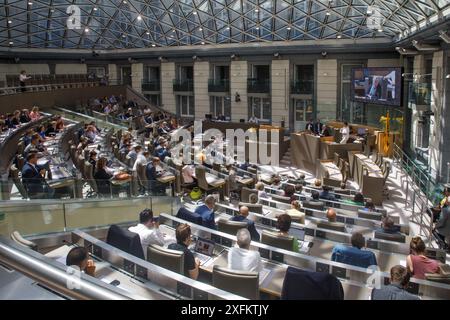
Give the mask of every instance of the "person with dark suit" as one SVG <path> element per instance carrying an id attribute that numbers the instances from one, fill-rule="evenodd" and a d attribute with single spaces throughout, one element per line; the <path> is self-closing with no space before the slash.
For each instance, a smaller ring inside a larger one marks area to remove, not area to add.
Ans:
<path id="1" fill-rule="evenodd" d="M 313 121 L 311 118 L 306 125 L 305 127 L 305 131 L 314 132 L 314 126 Z"/>
<path id="2" fill-rule="evenodd" d="M 28 154 L 26 163 L 22 169 L 22 182 L 27 191 L 28 195 L 30 199 L 45 198 L 50 198 L 53 196 L 54 190 L 48 186 L 45 177 L 46 170 L 38 166 L 37 163 L 38 159 L 37 154 L 38 153 L 32 152 Z"/>
<path id="3" fill-rule="evenodd" d="M 97 165 L 96 170 L 94 176 L 95 181 L 97 186 L 98 192 L 101 196 L 110 196 L 111 194 L 111 184 L 110 180 L 113 176 L 112 174 L 108 173 L 106 169 L 107 159 L 103 157 L 102 157 L 97 161 Z"/>
<path id="4" fill-rule="evenodd" d="M 244 206 L 240 207 L 239 211 L 240 215 L 234 216 L 229 220 L 234 221 L 246 222 L 247 224 L 247 228 L 249 231 L 251 236 L 251 240 L 256 241 L 260 241 L 260 236 L 255 227 L 254 221 L 250 220 L 247 218 L 249 214 L 249 209 L 247 206 Z"/>
<path id="5" fill-rule="evenodd" d="M 321 131 L 320 132 L 320 136 L 323 137 L 327 137 L 331 136 L 331 134 L 330 130 L 328 126 L 324 124 L 322 127 Z"/>
<path id="6" fill-rule="evenodd" d="M 320 121 L 320 119 L 317 119 L 315 123 L 313 125 L 313 130 L 314 134 L 319 135 L 321 133 L 323 126 L 323 125 Z"/>
<path id="7" fill-rule="evenodd" d="M 216 198 L 212 195 L 208 195 L 205 200 L 205 204 L 202 205 L 197 207 L 194 212 L 202 217 L 202 222 L 203 226 L 208 227 L 206 228 L 216 229 L 215 218 L 214 207 L 215 209 L 215 204 Z"/>
<path id="8" fill-rule="evenodd" d="M 166 186 L 165 184 L 158 181 L 157 179 L 162 176 L 163 171 L 160 165 L 160 160 L 158 157 L 154 157 L 151 162 L 148 163 L 146 167 L 146 176 L 148 180 L 149 185 L 148 187 L 150 191 L 151 191 L 153 195 L 165 195 L 166 191 Z"/>
<path id="9" fill-rule="evenodd" d="M 444 242 L 445 243 L 444 248 L 448 251 L 450 247 L 450 197 L 448 197 L 445 205 L 441 211 L 441 213 L 439 219 L 436 223 L 435 226 L 435 230 L 437 234 Z"/>

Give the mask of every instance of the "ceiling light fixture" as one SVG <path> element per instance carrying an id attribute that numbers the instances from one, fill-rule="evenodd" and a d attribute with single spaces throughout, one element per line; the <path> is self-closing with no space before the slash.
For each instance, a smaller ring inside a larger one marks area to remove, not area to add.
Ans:
<path id="1" fill-rule="evenodd" d="M 342 35 L 337 35 L 337 38 L 340 39 L 342 38 Z"/>
<path id="2" fill-rule="evenodd" d="M 205 45 L 205 42 L 203 41 L 200 43 L 203 45 Z"/>
<path id="3" fill-rule="evenodd" d="M 201 27 L 197 30 L 202 31 L 203 29 Z"/>
<path id="4" fill-rule="evenodd" d="M 8 20 L 8 24 L 11 24 L 12 22 L 12 20 Z"/>
<path id="5" fill-rule="evenodd" d="M 447 74 L 445 78 L 448 79 L 450 79 L 450 74 Z"/>
<path id="6" fill-rule="evenodd" d="M 138 15 L 137 17 L 137 21 L 138 19 L 139 21 L 143 19 L 142 18 L 141 15 Z"/>
<path id="7" fill-rule="evenodd" d="M 96 11 L 99 9 L 96 7 L 94 7 L 93 10 Z"/>
<path id="8" fill-rule="evenodd" d="M 86 33 L 90 32 L 89 31 L 89 28 L 85 28 L 84 31 Z"/>
<path id="9" fill-rule="evenodd" d="M 10 40 L 9 45 L 13 45 L 13 41 L 11 41 Z"/>
<path id="10" fill-rule="evenodd" d="M 291 27 L 289 26 L 285 29 L 290 30 L 291 30 Z"/>
<path id="11" fill-rule="evenodd" d="M 197 15 L 197 12 L 195 11 L 193 11 L 193 15 Z"/>
<path id="12" fill-rule="evenodd" d="M 328 12 L 327 10 L 326 15 L 329 16 L 330 14 L 329 10 Z"/>
<path id="13" fill-rule="evenodd" d="M 255 12 L 258 13 L 259 11 L 258 7 L 257 9 L 256 7 Z"/>
<path id="14" fill-rule="evenodd" d="M 32 6 L 30 5 L 34 4 L 30 1 L 29 0 L 28 5 Z"/>
<path id="15" fill-rule="evenodd" d="M 154 44 L 150 45 L 153 47 L 156 47 L 156 45 Z"/>

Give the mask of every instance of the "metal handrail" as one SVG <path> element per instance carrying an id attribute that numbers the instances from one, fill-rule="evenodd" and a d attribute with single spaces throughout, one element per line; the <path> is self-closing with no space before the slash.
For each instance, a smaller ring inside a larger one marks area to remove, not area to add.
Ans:
<path id="1" fill-rule="evenodd" d="M 70 298 L 88 300 L 128 300 L 131 298 L 122 294 L 115 288 L 110 285 L 105 284 L 96 278 L 88 279 L 91 278 L 81 272 L 78 278 L 67 271 L 69 267 L 65 266 L 57 267 L 55 262 L 50 259 L 43 259 L 38 257 L 39 254 L 29 249 L 20 247 L 12 241 L 6 238 L 0 237 L 0 259 L 2 263 L 33 279 L 47 287 Z M 72 285 L 72 289 L 66 284 Z"/>
<path id="2" fill-rule="evenodd" d="M 408 190 L 411 188 L 413 192 L 411 198 L 413 218 L 416 218 L 415 212 L 416 202 L 419 209 L 419 221 L 417 221 L 419 225 L 419 234 L 426 234 L 422 231 L 426 230 L 429 232 L 428 237 L 428 244 L 431 248 L 433 237 L 433 218 L 431 215 L 430 223 L 426 226 L 424 219 L 425 210 L 432 206 L 435 200 L 431 191 L 430 193 L 430 185 L 433 186 L 434 191 L 436 188 L 436 184 L 428 174 L 415 164 L 412 160 L 398 145 L 394 143 L 393 156 L 394 163 L 397 162 L 402 172 L 404 172 L 409 179 L 406 180 L 407 185 L 404 191 L 406 195 L 405 200 L 405 209 L 408 202 Z"/>
<path id="3" fill-rule="evenodd" d="M 25 86 L 25 92 L 48 91 L 59 89 L 69 88 L 74 87 L 79 87 L 79 86 L 83 87 L 100 86 L 100 82 L 93 81 L 91 82 L 84 82 L 62 83 L 47 84 L 37 85 L 29 85 Z M 22 91 L 23 87 L 17 86 L 19 87 L 6 87 L 0 88 L 0 95 L 10 95 L 23 93 Z"/>

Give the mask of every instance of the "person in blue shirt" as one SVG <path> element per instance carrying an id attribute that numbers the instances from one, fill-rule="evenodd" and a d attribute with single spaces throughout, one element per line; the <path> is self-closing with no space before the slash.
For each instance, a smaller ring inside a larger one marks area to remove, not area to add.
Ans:
<path id="1" fill-rule="evenodd" d="M 401 235 L 400 228 L 399 226 L 396 226 L 394 221 L 391 217 L 387 216 L 383 218 L 381 228 L 377 228 L 376 231 L 379 232 L 391 234 L 396 234 Z"/>
<path id="2" fill-rule="evenodd" d="M 255 227 L 254 221 L 250 220 L 247 218 L 249 214 L 249 208 L 246 206 L 241 206 L 239 210 L 239 215 L 234 216 L 229 220 L 234 221 L 246 222 L 247 224 L 247 228 L 250 232 L 251 238 L 254 241 L 260 241 L 260 236 Z"/>
<path id="3" fill-rule="evenodd" d="M 366 250 L 362 250 L 365 245 L 365 239 L 363 235 L 358 232 L 353 232 L 351 239 L 352 247 L 342 244 L 338 244 L 333 248 L 331 260 L 334 261 L 351 265 L 359 267 L 366 268 L 373 265 L 376 266 L 377 262 L 375 255 L 372 251 Z"/>
<path id="4" fill-rule="evenodd" d="M 333 201 L 335 200 L 335 196 L 334 195 L 330 193 L 331 189 L 329 186 L 323 186 L 322 189 L 322 191 L 319 196 L 321 199 L 330 200 L 328 201 Z"/>
<path id="5" fill-rule="evenodd" d="M 208 195 L 205 200 L 205 204 L 204 204 L 200 206 L 195 209 L 195 213 L 201 216 L 202 218 L 202 222 L 203 226 L 213 229 L 216 229 L 215 218 L 214 210 L 215 206 L 215 202 L 216 200 L 214 196 L 212 195 Z"/>

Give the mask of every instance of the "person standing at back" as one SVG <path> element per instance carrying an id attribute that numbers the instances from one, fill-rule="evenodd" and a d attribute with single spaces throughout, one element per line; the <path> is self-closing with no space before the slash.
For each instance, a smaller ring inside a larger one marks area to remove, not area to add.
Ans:
<path id="1" fill-rule="evenodd" d="M 262 270 L 262 267 L 260 253 L 257 251 L 250 250 L 251 236 L 249 230 L 244 228 L 239 230 L 238 231 L 236 236 L 237 238 L 237 243 L 238 247 L 231 248 L 228 254 L 228 268 L 234 270 L 247 271 L 258 272 Z"/>
<path id="2" fill-rule="evenodd" d="M 342 138 L 340 142 L 342 144 L 346 144 L 350 136 L 350 129 L 347 122 L 344 122 L 344 126 L 341 128 L 340 132 L 342 136 Z"/>
<path id="3" fill-rule="evenodd" d="M 373 289 L 371 295 L 371 300 L 421 300 L 418 296 L 411 294 L 405 290 L 409 282 L 410 276 L 406 268 L 400 265 L 396 265 L 390 269 L 390 284 L 381 286 L 378 290 L 377 288 Z"/>
<path id="4" fill-rule="evenodd" d="M 32 78 L 28 76 L 27 75 L 25 70 L 23 70 L 20 72 L 19 79 L 21 90 L 23 92 L 27 91 L 26 90 L 26 81 Z"/>

